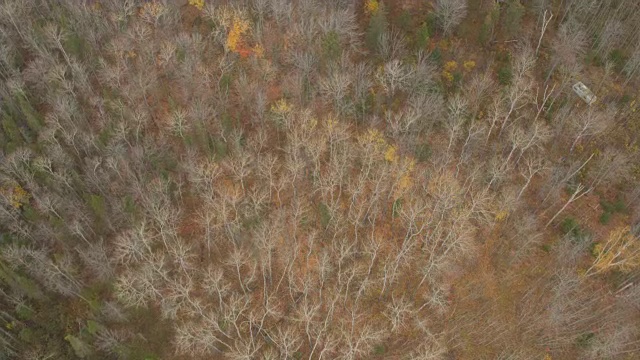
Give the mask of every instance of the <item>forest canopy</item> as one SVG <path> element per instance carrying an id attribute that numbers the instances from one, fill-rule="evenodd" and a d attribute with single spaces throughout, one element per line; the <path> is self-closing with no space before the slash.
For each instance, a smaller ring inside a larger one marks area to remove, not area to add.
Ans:
<path id="1" fill-rule="evenodd" d="M 218 0 L 0 0 L 0 360 L 9 359 L 266 359 L 436 359 L 640 359 L 640 111 L 640 3 L 635 0 Z M 574 90 L 579 82 L 594 96 L 585 101 Z"/>

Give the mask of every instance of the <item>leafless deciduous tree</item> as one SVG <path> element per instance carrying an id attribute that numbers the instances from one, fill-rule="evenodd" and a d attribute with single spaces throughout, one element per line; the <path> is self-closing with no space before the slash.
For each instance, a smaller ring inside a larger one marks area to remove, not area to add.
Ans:
<path id="1" fill-rule="evenodd" d="M 376 73 L 376 77 L 389 96 L 393 97 L 397 91 L 405 89 L 409 82 L 413 74 L 413 69 L 402 63 L 402 61 L 398 59 L 393 59 L 385 64 L 383 68 Z"/>
<path id="2" fill-rule="evenodd" d="M 501 124 L 500 135 L 509 122 L 510 118 L 514 115 L 516 111 L 527 105 L 526 101 L 529 97 L 532 89 L 531 72 L 535 63 L 535 58 L 532 50 L 528 45 L 524 45 L 519 48 L 513 60 L 513 76 L 512 83 L 506 95 L 507 110 Z"/>
<path id="3" fill-rule="evenodd" d="M 390 28 L 384 0 L 96 1 L 51 0 L 0 1 L 0 357 L 10 349 L 9 358 L 50 358 L 93 352 L 96 359 L 135 356 L 140 348 L 174 352 L 173 358 L 311 360 L 379 358 L 439 360 L 454 358 L 541 359 L 547 354 L 555 358 L 637 358 L 640 332 L 636 331 L 640 270 L 640 190 L 636 190 L 636 103 L 615 107 L 616 90 L 605 94 L 611 81 L 626 80 L 625 92 L 630 93 L 639 70 L 640 5 L 635 0 L 512 0 L 506 10 L 526 10 L 539 18 L 532 43 L 508 41 L 498 47 L 512 56 L 480 61 L 459 48 L 466 39 L 453 38 L 437 45 L 444 59 L 462 61 L 451 86 L 441 86 L 438 54 L 427 54 L 426 25 L 405 17 L 415 12 L 415 1 L 392 7 L 395 22 Z M 471 3 L 465 0 L 433 0 L 435 21 L 445 38 L 461 27 Z M 615 214 L 612 229 L 587 222 L 595 193 L 626 202 L 626 214 Z M 593 85 L 592 75 L 604 71 L 594 87 L 600 102 L 588 108 L 571 99 L 571 86 L 579 78 Z M 489 11 L 483 30 L 503 30 L 496 26 L 502 4 L 479 7 Z M 569 214 L 592 232 L 551 228 Z M 62 328 L 38 324 L 42 319 L 60 319 L 71 346 L 58 336 Z M 495 70 L 512 69 L 511 83 L 496 85 Z M 583 66 L 593 55 L 606 61 L 603 68 Z M 162 323 L 163 329 L 145 328 L 146 322 Z M 362 32 L 374 33 L 363 48 Z"/>
<path id="4" fill-rule="evenodd" d="M 581 139 L 592 136 L 596 136 L 606 130 L 614 116 L 614 112 L 610 111 L 602 112 L 595 110 L 590 110 L 573 118 L 571 124 L 576 134 L 569 151 L 572 152 Z"/>
<path id="5" fill-rule="evenodd" d="M 593 187 L 587 188 L 580 183 L 575 187 L 575 189 L 565 203 L 554 215 L 547 223 L 544 227 L 548 227 L 569 205 L 579 199 L 593 190 Z"/>
<path id="6" fill-rule="evenodd" d="M 625 84 L 628 84 L 634 77 L 637 73 L 638 69 L 640 69 L 640 42 L 638 42 L 633 51 L 629 57 L 626 62 L 623 70 L 627 78 L 626 79 Z"/>
<path id="7" fill-rule="evenodd" d="M 569 69 L 573 69 L 579 64 L 582 57 L 586 52 L 588 43 L 587 36 L 581 28 L 580 25 L 573 22 L 568 22 L 561 25 L 555 37 L 552 41 L 552 48 L 553 52 L 552 59 L 552 71 L 556 69 L 556 67 L 560 66 L 566 70 L 562 71 L 567 73 Z"/>
<path id="8" fill-rule="evenodd" d="M 436 3 L 436 7 L 435 12 L 441 27 L 446 35 L 450 34 L 459 23 L 466 17 L 467 11 L 467 0 L 438 0 Z"/>
<path id="9" fill-rule="evenodd" d="M 545 10 L 543 14 L 543 18 L 542 20 L 540 37 L 539 38 L 535 53 L 538 54 L 540 47 L 541 46 L 543 37 L 549 24 L 553 18 L 553 14 L 549 10 L 549 15 L 547 15 L 547 10 Z"/>

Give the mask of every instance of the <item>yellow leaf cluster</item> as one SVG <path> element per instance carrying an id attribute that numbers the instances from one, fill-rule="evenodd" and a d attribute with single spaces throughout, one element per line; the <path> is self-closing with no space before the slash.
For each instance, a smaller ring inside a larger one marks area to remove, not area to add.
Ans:
<path id="1" fill-rule="evenodd" d="M 471 71 L 475 68 L 476 64 L 476 62 L 472 60 L 471 60 L 463 63 L 463 67 L 467 73 Z"/>
<path id="2" fill-rule="evenodd" d="M 309 131 L 314 130 L 317 126 L 318 122 L 316 118 L 313 117 L 309 119 L 302 124 L 303 129 Z"/>
<path id="3" fill-rule="evenodd" d="M 205 4 L 204 0 L 189 0 L 189 5 L 196 7 L 198 10 L 202 10 L 203 9 Z"/>
<path id="4" fill-rule="evenodd" d="M 146 18 L 157 19 L 164 12 L 165 8 L 162 4 L 156 1 L 151 1 L 143 4 L 140 10 L 140 17 Z"/>
<path id="5" fill-rule="evenodd" d="M 28 203 L 31 196 L 28 192 L 19 185 L 12 186 L 14 187 L 4 188 L 0 189 L 0 193 L 8 198 L 10 203 L 13 208 L 18 209 L 24 205 Z"/>
<path id="6" fill-rule="evenodd" d="M 326 121 L 327 130 L 330 132 L 335 129 L 338 123 L 338 121 L 332 117 L 329 117 Z"/>
<path id="7" fill-rule="evenodd" d="M 453 83 L 454 77 L 452 73 L 458 68 L 458 64 L 456 61 L 452 60 L 445 63 L 444 68 L 442 74 L 443 80 L 449 84 Z"/>
<path id="8" fill-rule="evenodd" d="M 405 190 L 409 188 L 413 185 L 413 179 L 412 177 L 408 172 L 401 177 L 399 182 L 398 185 L 398 192 L 401 193 Z"/>
<path id="9" fill-rule="evenodd" d="M 438 42 L 438 47 L 443 51 L 448 51 L 450 45 L 447 39 L 443 39 Z"/>
<path id="10" fill-rule="evenodd" d="M 406 162 L 407 161 L 406 165 L 406 169 L 403 174 L 399 181 L 398 190 L 401 192 L 409 188 L 413 185 L 413 179 L 412 174 L 414 170 L 415 166 L 415 162 L 416 161 L 411 158 L 405 158 Z"/>
<path id="11" fill-rule="evenodd" d="M 262 58 L 264 55 L 264 49 L 262 45 L 258 44 L 256 44 L 252 49 L 253 52 L 257 58 Z"/>
<path id="12" fill-rule="evenodd" d="M 379 4 L 378 0 L 368 0 L 365 2 L 365 6 L 364 8 L 365 12 L 369 15 L 375 15 L 379 10 Z"/>
<path id="13" fill-rule="evenodd" d="M 384 149 L 387 145 L 382 133 L 376 129 L 368 129 L 367 132 L 359 136 L 359 140 L 362 145 L 373 145 L 379 149 Z"/>
<path id="14" fill-rule="evenodd" d="M 503 221 L 508 216 L 508 212 L 503 210 L 501 210 L 496 213 L 495 218 L 496 221 L 499 222 Z"/>
<path id="15" fill-rule="evenodd" d="M 444 70 L 442 73 L 442 76 L 445 81 L 449 83 L 452 83 L 454 79 L 454 76 L 448 71 Z"/>
<path id="16" fill-rule="evenodd" d="M 228 49 L 232 51 L 237 52 L 239 47 L 242 42 L 242 38 L 247 32 L 251 27 L 248 20 L 244 14 L 238 12 L 230 11 L 223 11 L 220 18 L 222 25 L 229 29 L 229 33 L 227 35 L 227 40 L 226 44 Z"/>
<path id="17" fill-rule="evenodd" d="M 325 130 L 327 136 L 333 139 L 338 138 L 345 135 L 345 132 L 348 131 L 347 127 L 337 119 L 335 118 L 333 114 L 329 114 L 325 121 L 325 126 L 324 130 Z"/>
<path id="18" fill-rule="evenodd" d="M 384 154 L 384 159 L 389 162 L 395 162 L 398 160 L 398 156 L 396 152 L 396 147 L 392 145 L 388 145 L 386 150 Z"/>
<path id="19" fill-rule="evenodd" d="M 552 357 L 548 354 L 546 354 L 543 359 L 544 360 L 552 360 Z"/>
<path id="20" fill-rule="evenodd" d="M 283 116 L 288 114 L 292 111 L 292 107 L 285 99 L 281 99 L 271 106 L 271 111 L 277 115 Z"/>
<path id="21" fill-rule="evenodd" d="M 448 72 L 452 72 L 456 70 L 458 67 L 458 65 L 456 61 L 452 60 L 445 63 L 444 70 Z"/>
<path id="22" fill-rule="evenodd" d="M 453 173 L 449 171 L 445 171 L 435 175 L 429 182 L 427 186 L 427 191 L 431 194 L 444 197 L 459 198 L 460 194 L 460 185 L 458 181 Z"/>
<path id="23" fill-rule="evenodd" d="M 397 166 L 395 173 L 400 174 L 395 192 L 395 197 L 397 198 L 401 197 L 403 192 L 408 189 L 413 185 L 413 179 L 412 174 L 415 167 L 415 161 L 410 157 L 401 157 L 398 153 L 398 148 L 394 145 L 389 145 L 380 131 L 374 128 L 371 128 L 361 135 L 358 138 L 360 145 L 364 147 L 371 147 L 375 150 L 376 156 L 379 156 L 391 165 Z"/>
<path id="24" fill-rule="evenodd" d="M 616 229 L 612 230 L 607 239 L 604 243 L 599 243 L 594 247 L 593 252 L 596 258 L 593 267 L 599 272 L 615 269 L 625 272 L 640 267 L 640 239 L 633 235 L 627 225 Z"/>
<path id="25" fill-rule="evenodd" d="M 235 15 L 230 30 L 228 34 L 226 44 L 227 48 L 231 51 L 236 52 L 242 40 L 242 36 L 249 30 L 249 22 Z"/>
<path id="26" fill-rule="evenodd" d="M 118 49 L 114 49 L 114 54 L 117 58 L 126 60 L 131 59 L 133 59 L 137 57 L 137 53 L 133 50 Z"/>

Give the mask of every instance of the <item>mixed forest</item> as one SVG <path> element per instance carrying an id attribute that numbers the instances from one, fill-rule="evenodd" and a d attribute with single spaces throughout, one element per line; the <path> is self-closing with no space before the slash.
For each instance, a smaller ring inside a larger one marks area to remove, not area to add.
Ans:
<path id="1" fill-rule="evenodd" d="M 0 360 L 111 359 L 152 360 L 179 359 L 279 360 L 384 359 L 448 360 L 483 359 L 514 360 L 640 359 L 640 110 L 640 1 L 631 0 L 0 0 Z M 589 105 L 573 89 L 580 81 L 598 98 Z"/>

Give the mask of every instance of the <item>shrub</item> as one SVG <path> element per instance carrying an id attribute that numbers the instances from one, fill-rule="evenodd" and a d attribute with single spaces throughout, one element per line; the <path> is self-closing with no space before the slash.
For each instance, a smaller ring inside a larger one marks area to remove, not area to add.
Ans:
<path id="1" fill-rule="evenodd" d="M 29 101 L 29 100 L 25 95 L 21 94 L 15 97 L 18 104 L 26 122 L 28 127 L 35 132 L 39 131 L 44 123 L 42 117 L 36 110 Z"/>
<path id="2" fill-rule="evenodd" d="M 589 346 L 595 336 L 595 334 L 591 332 L 580 335 L 577 339 L 576 342 L 577 346 L 581 348 L 585 348 Z"/>
<path id="3" fill-rule="evenodd" d="M 392 217 L 395 218 L 399 216 L 402 208 L 402 204 L 403 202 L 402 198 L 398 198 L 400 199 L 395 200 L 392 206 Z"/>
<path id="4" fill-rule="evenodd" d="M 88 48 L 87 43 L 84 39 L 75 32 L 71 32 L 65 39 L 64 43 L 64 47 L 67 52 L 72 55 L 80 59 L 84 59 L 87 53 Z"/>
<path id="5" fill-rule="evenodd" d="M 88 201 L 91 208 L 95 215 L 99 218 L 105 218 L 106 214 L 105 200 L 102 196 L 98 195 L 91 194 L 89 197 L 89 201 Z"/>
<path id="6" fill-rule="evenodd" d="M 437 19 L 435 13 L 429 13 L 427 16 L 426 21 L 426 25 L 428 30 L 430 34 L 435 34 L 437 29 Z"/>
<path id="7" fill-rule="evenodd" d="M 212 148 L 216 159 L 221 159 L 227 156 L 228 150 L 227 143 L 221 138 L 212 138 Z"/>
<path id="8" fill-rule="evenodd" d="M 460 71 L 456 71 L 454 72 L 453 73 L 453 85 L 457 87 L 458 86 L 459 86 L 462 79 L 463 75 Z"/>
<path id="9" fill-rule="evenodd" d="M 328 226 L 331 219 L 331 215 L 329 210 L 327 206 L 325 204 L 321 203 L 318 206 L 318 210 L 319 212 L 321 225 L 325 228 Z"/>
<path id="10" fill-rule="evenodd" d="M 506 85 L 504 86 L 511 84 L 512 76 L 513 78 L 512 70 L 510 65 L 504 65 L 499 68 L 497 72 L 498 80 L 501 85 Z"/>
<path id="11" fill-rule="evenodd" d="M 496 55 L 496 59 L 498 62 L 505 63 L 509 63 L 511 60 L 511 54 L 510 52 L 505 50 L 500 50 Z"/>
<path id="12" fill-rule="evenodd" d="M 627 209 L 624 202 L 621 198 L 617 198 L 615 202 L 611 202 L 604 200 L 600 200 L 600 205 L 603 211 L 599 219 L 601 224 L 606 224 L 610 221 L 613 214 L 618 213 L 625 213 Z"/>
<path id="13" fill-rule="evenodd" d="M 430 59 L 435 63 L 440 66 L 442 65 L 442 55 L 439 49 L 440 48 L 436 48 L 431 52 L 430 57 Z"/>
<path id="14" fill-rule="evenodd" d="M 579 224 L 575 218 L 571 217 L 566 217 L 563 221 L 560 226 L 561 230 L 564 234 L 568 234 L 574 232 L 574 230 L 579 229 Z"/>
<path id="15" fill-rule="evenodd" d="M 625 105 L 629 104 L 633 99 L 632 95 L 626 93 L 620 98 L 619 102 L 620 104 Z"/>
<path id="16" fill-rule="evenodd" d="M 608 224 L 613 214 L 609 212 L 603 212 L 600 217 L 599 220 L 600 223 L 604 225 Z"/>
<path id="17" fill-rule="evenodd" d="M 495 26 L 500 16 L 500 6 L 497 2 L 485 17 L 484 21 L 479 33 L 479 41 L 482 45 L 487 46 L 491 40 L 492 40 Z"/>
<path id="18" fill-rule="evenodd" d="M 7 138 L 14 144 L 19 145 L 23 143 L 23 138 L 12 116 L 5 112 L 2 112 L 2 120 L 1 122 L 2 128 Z"/>
<path id="19" fill-rule="evenodd" d="M 22 320 L 29 320 L 33 317 L 34 313 L 33 309 L 26 305 L 21 303 L 16 306 L 16 313 L 18 317 Z"/>
<path id="20" fill-rule="evenodd" d="M 622 50 L 618 49 L 613 49 L 609 54 L 608 58 L 614 65 L 615 69 L 617 72 L 621 72 L 626 62 L 626 58 L 623 53 Z"/>
<path id="21" fill-rule="evenodd" d="M 134 199 L 130 195 L 126 195 L 123 199 L 123 208 L 126 213 L 130 215 L 134 215 L 136 211 L 136 207 Z"/>
<path id="22" fill-rule="evenodd" d="M 405 9 L 400 15 L 397 20 L 398 26 L 401 29 L 406 32 L 410 31 L 412 27 L 411 24 L 411 18 L 412 20 L 411 13 L 407 10 Z"/>
<path id="23" fill-rule="evenodd" d="M 417 30 L 415 37 L 415 43 L 416 47 L 418 50 L 423 49 L 429 44 L 430 36 L 430 32 L 427 23 L 423 23 Z"/>
<path id="24" fill-rule="evenodd" d="M 490 45 L 489 44 L 491 37 L 491 26 L 485 21 L 481 27 L 480 31 L 478 35 L 478 42 L 484 46 Z"/>
<path id="25" fill-rule="evenodd" d="M 21 340 L 27 343 L 30 343 L 36 340 L 36 339 L 32 330 L 28 328 L 24 328 L 20 330 L 19 335 L 18 335 Z"/>
<path id="26" fill-rule="evenodd" d="M 597 52 L 593 50 L 589 50 L 587 54 L 586 53 L 585 61 L 588 65 L 597 66 L 601 66 L 603 65 L 603 61 L 602 59 Z"/>
<path id="27" fill-rule="evenodd" d="M 366 45 L 370 52 L 375 53 L 378 51 L 379 44 L 379 40 L 383 34 L 387 31 L 388 22 L 387 19 L 386 10 L 383 3 L 379 3 L 379 5 L 374 12 L 372 12 L 366 32 L 365 37 L 365 41 Z"/>
<path id="28" fill-rule="evenodd" d="M 329 31 L 325 36 L 322 43 L 323 52 L 325 57 L 329 60 L 333 60 L 340 57 L 342 51 L 339 36 L 337 32 L 333 31 Z"/>
<path id="29" fill-rule="evenodd" d="M 431 156 L 432 152 L 430 145 L 426 143 L 424 143 L 418 145 L 415 150 L 415 154 L 416 158 L 419 162 L 424 162 L 428 160 Z"/>
<path id="30" fill-rule="evenodd" d="M 521 4 L 519 0 L 513 0 L 508 3 L 505 11 L 504 22 L 504 28 L 507 36 L 513 37 L 517 35 L 521 29 L 522 21 L 525 11 L 525 7 Z"/>
<path id="31" fill-rule="evenodd" d="M 578 221 L 572 217 L 566 217 L 560 225 L 561 231 L 564 235 L 569 237 L 573 242 L 581 242 L 585 240 L 589 236 L 589 232 L 582 228 Z"/>

